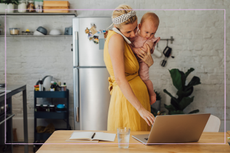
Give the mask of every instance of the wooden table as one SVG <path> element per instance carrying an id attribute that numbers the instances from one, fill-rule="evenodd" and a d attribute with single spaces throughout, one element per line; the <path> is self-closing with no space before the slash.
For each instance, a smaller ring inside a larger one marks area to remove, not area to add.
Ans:
<path id="1" fill-rule="evenodd" d="M 198 143 L 186 144 L 166 144 L 147 146 L 144 145 L 132 138 L 132 135 L 141 134 L 148 134 L 148 132 L 131 132 L 129 148 L 127 149 L 119 149 L 117 142 L 117 136 L 114 142 L 104 142 L 100 141 L 99 143 L 85 143 L 85 144 L 74 142 L 67 142 L 74 130 L 61 130 L 59 131 L 55 131 L 45 143 L 41 147 L 36 153 L 76 153 L 80 152 L 89 153 L 100 153 L 129 152 L 133 152 L 137 153 L 142 152 L 148 153 L 151 152 L 160 152 L 169 153 L 180 152 L 178 153 L 187 152 L 198 153 L 202 152 L 208 153 L 212 152 L 219 153 L 230 153 L 230 146 L 226 143 L 224 143 L 224 132 L 207 132 L 203 133 Z M 114 133 L 114 132 L 103 131 L 103 132 Z M 230 136 L 230 135 L 226 134 L 226 136 Z"/>

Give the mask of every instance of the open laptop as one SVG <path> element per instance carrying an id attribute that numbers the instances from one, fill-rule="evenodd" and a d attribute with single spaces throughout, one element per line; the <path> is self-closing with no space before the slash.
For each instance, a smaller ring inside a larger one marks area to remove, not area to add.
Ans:
<path id="1" fill-rule="evenodd" d="M 151 143 L 180 143 L 193 142 L 197 142 L 199 139 L 201 135 L 210 116 L 210 114 L 184 114 L 182 115 L 163 115 L 157 116 L 149 134 L 143 135 L 133 135 L 132 137 L 146 145 L 151 145 Z"/>

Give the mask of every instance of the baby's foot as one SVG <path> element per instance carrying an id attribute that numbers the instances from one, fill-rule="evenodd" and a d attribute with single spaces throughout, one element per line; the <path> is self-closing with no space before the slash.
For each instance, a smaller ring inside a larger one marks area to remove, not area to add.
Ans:
<path id="1" fill-rule="evenodd" d="M 150 97 L 150 103 L 151 105 L 155 103 L 156 101 L 156 94 L 155 94 L 151 96 Z"/>

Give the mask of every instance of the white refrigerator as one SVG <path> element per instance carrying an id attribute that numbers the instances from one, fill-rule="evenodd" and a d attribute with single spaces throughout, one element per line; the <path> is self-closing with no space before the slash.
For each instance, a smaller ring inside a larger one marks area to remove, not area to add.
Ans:
<path id="1" fill-rule="evenodd" d="M 104 62 L 103 57 L 105 36 L 106 34 L 105 30 L 112 22 L 110 17 L 78 17 L 73 19 L 73 61 L 74 99 L 74 129 L 79 130 L 107 130 L 107 123 L 108 111 L 110 99 L 110 94 L 108 88 L 109 85 L 108 80 L 109 75 Z M 96 29 L 97 33 L 93 34 L 93 33 Z M 85 33 L 90 32 L 92 33 Z"/>

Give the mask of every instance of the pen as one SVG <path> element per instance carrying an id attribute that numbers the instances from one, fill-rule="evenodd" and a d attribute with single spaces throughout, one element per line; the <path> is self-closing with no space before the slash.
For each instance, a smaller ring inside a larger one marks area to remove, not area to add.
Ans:
<path id="1" fill-rule="evenodd" d="M 91 138 L 92 140 L 94 138 L 95 134 L 96 133 L 94 133 Z"/>

